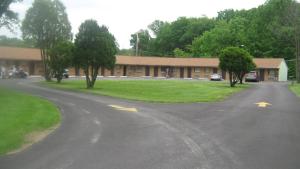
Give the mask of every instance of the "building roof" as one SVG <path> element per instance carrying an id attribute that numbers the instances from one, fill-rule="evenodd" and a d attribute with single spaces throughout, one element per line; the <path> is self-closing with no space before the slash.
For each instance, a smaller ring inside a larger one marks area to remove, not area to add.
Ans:
<path id="1" fill-rule="evenodd" d="M 160 66 L 166 66 L 187 67 L 218 67 L 219 63 L 219 59 L 217 58 L 176 58 L 156 57 L 146 57 L 126 56 L 118 56 L 117 59 L 117 64 L 122 65 L 139 65 Z M 281 63 L 285 60 L 281 58 L 255 58 L 254 61 L 257 66 L 257 68 L 279 68 Z"/>
<path id="2" fill-rule="evenodd" d="M 14 60 L 31 61 L 39 61 L 41 60 L 41 56 L 40 51 L 39 49 L 30 48 L 26 48 L 10 47 L 1 47 L 0 45 L 0 59 L 10 60 Z"/>
<path id="3" fill-rule="evenodd" d="M 219 63 L 219 58 L 175 58 L 157 57 L 123 56 L 116 56 L 116 64 L 123 65 L 139 65 L 143 66 L 147 65 L 152 66 L 166 66 L 187 67 L 218 67 Z M 35 61 L 41 61 L 40 49 L 28 48 L 6 47 L 0 47 L 0 59 L 5 60 L 12 60 Z M 279 68 L 281 63 L 285 60 L 281 58 L 255 58 L 254 61 L 258 68 Z"/>
<path id="4" fill-rule="evenodd" d="M 275 68 L 280 68 L 280 64 L 283 62 L 284 62 L 286 61 L 282 58 L 254 58 L 253 60 L 257 67 L 258 68 L 267 68 L 265 69 L 270 68 L 268 69 Z"/>

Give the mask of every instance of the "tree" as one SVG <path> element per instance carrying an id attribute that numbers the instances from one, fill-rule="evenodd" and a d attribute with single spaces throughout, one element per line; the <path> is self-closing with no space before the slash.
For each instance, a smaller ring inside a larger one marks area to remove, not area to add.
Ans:
<path id="1" fill-rule="evenodd" d="M 20 47 L 33 47 L 35 46 L 31 43 L 27 41 L 21 40 L 23 39 L 14 38 L 10 38 L 6 36 L 0 36 L 0 46 L 5 46 Z"/>
<path id="2" fill-rule="evenodd" d="M 35 0 L 31 8 L 29 8 L 27 12 L 24 20 L 22 24 L 23 39 L 33 41 L 38 48 L 40 48 L 42 60 L 44 65 L 44 75 L 46 80 L 49 81 L 51 80 L 51 71 L 49 65 L 51 58 L 49 54 L 49 50 L 56 45 L 59 41 L 67 41 L 72 39 L 71 28 L 70 22 L 69 22 L 67 14 L 65 10 L 65 6 L 58 0 Z"/>
<path id="3" fill-rule="evenodd" d="M 56 80 L 57 78 L 57 83 L 60 83 L 63 77 L 63 73 L 66 71 L 64 70 L 70 66 L 71 66 L 73 53 L 74 44 L 68 41 L 61 41 L 54 45 L 54 47 L 49 50 L 49 54 L 51 58 L 50 62 L 49 60 L 49 65 L 52 71 L 52 74 L 55 75 Z"/>
<path id="4" fill-rule="evenodd" d="M 156 37 L 149 44 L 153 45 L 152 53 L 157 53 L 163 56 L 173 56 L 174 49 L 178 48 L 186 52 L 189 52 L 189 47 L 192 42 L 196 37 L 201 36 L 204 32 L 214 28 L 215 24 L 215 20 L 204 17 L 200 18 L 192 18 L 180 17 L 175 21 L 171 23 L 162 23 L 158 21 L 155 22 L 150 25 L 150 28 L 154 33 Z"/>
<path id="5" fill-rule="evenodd" d="M 255 69 L 256 68 L 256 64 L 253 61 L 253 59 L 251 55 L 246 51 L 244 51 L 244 57 L 240 58 L 239 63 L 240 61 L 241 69 L 236 72 L 235 71 L 235 75 L 239 80 L 240 84 L 243 84 L 243 80 L 245 75 L 249 72 Z"/>
<path id="6" fill-rule="evenodd" d="M 18 14 L 12 11 L 9 7 L 12 3 L 19 2 L 22 0 L 1 0 L 0 3 L 0 28 L 4 26 L 10 30 L 12 31 L 12 29 L 13 25 L 18 23 Z"/>
<path id="7" fill-rule="evenodd" d="M 222 11 L 220 11 L 219 10 L 218 15 L 216 19 L 216 20 L 220 21 L 219 20 L 225 21 L 224 20 L 228 22 L 236 16 L 237 12 L 233 9 L 226 9 Z"/>
<path id="8" fill-rule="evenodd" d="M 151 23 L 148 27 L 148 29 L 150 29 L 154 35 L 155 36 L 157 36 L 161 30 L 161 29 L 164 25 L 165 23 L 164 22 L 159 20 L 155 20 L 155 21 Z"/>
<path id="9" fill-rule="evenodd" d="M 191 54 L 184 51 L 178 48 L 174 49 L 173 53 L 174 51 L 174 56 L 180 58 L 181 57 L 182 58 L 186 58 L 191 56 Z"/>
<path id="10" fill-rule="evenodd" d="M 243 18 L 238 17 L 228 21 L 230 22 L 221 21 L 217 24 L 215 28 L 211 30 L 204 33 L 203 36 L 199 36 L 199 37 L 194 39 L 192 43 L 191 51 L 192 49 L 193 56 L 197 57 L 204 56 L 216 56 L 220 54 L 221 50 L 227 47 L 234 46 L 238 47 L 242 45 L 247 46 L 247 34 L 246 36 L 247 28 L 247 20 Z"/>
<path id="11" fill-rule="evenodd" d="M 239 79 L 242 84 L 242 80 L 244 76 L 244 75 L 255 68 L 255 64 L 253 62 L 252 58 L 249 53 L 245 50 L 237 47 L 227 47 L 221 51 L 219 58 L 220 60 L 219 66 L 223 71 L 227 71 L 229 74 L 230 86 L 233 88 L 238 81 Z"/>
<path id="12" fill-rule="evenodd" d="M 284 13 L 283 21 L 288 25 L 291 26 L 290 30 L 292 33 L 293 38 L 293 42 L 295 49 L 295 62 L 296 60 L 295 67 L 295 71 L 297 83 L 300 83 L 300 3 L 294 0 L 289 0 L 285 3 L 281 2 L 278 3 L 282 3 L 286 6 L 285 10 L 283 11 Z M 273 1 L 277 2 L 275 0 Z"/>
<path id="13" fill-rule="evenodd" d="M 83 69 L 86 77 L 86 85 L 88 89 L 93 88 L 97 78 L 98 72 L 100 67 L 111 69 L 113 68 L 116 60 L 115 55 L 117 52 L 117 48 L 114 36 L 111 34 L 105 26 L 99 26 L 95 20 L 87 20 L 80 25 L 79 32 L 76 36 L 75 45 L 74 64 Z"/>
<path id="14" fill-rule="evenodd" d="M 135 55 L 135 51 L 134 50 L 130 48 L 131 49 L 119 49 L 117 53 L 119 55 L 130 56 L 134 56 Z"/>
<path id="15" fill-rule="evenodd" d="M 151 39 L 151 37 L 148 31 L 149 30 L 140 30 L 140 31 L 136 33 L 131 35 L 130 45 L 131 45 L 133 50 L 140 56 L 149 55 L 149 50 L 148 52 L 149 47 L 149 43 Z M 137 49 L 139 50 L 137 52 L 136 49 Z M 138 48 L 137 47 L 136 45 L 138 45 Z"/>

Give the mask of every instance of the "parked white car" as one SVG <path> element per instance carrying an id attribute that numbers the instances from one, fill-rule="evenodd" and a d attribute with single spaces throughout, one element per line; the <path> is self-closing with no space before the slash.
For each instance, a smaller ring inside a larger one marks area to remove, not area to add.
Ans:
<path id="1" fill-rule="evenodd" d="M 213 74 L 210 76 L 210 80 L 213 81 L 221 81 L 222 80 L 222 76 L 218 74 Z"/>

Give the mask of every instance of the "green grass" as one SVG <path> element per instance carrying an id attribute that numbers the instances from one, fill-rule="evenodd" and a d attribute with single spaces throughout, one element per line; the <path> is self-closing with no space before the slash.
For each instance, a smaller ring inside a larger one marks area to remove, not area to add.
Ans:
<path id="1" fill-rule="evenodd" d="M 57 88 L 74 90 L 84 92 L 89 92 L 91 93 L 109 96 L 134 100 L 153 102 L 174 103 L 202 102 L 211 102 L 220 101 L 224 99 L 232 94 L 240 91 L 245 89 L 249 87 L 247 84 L 243 85 L 238 85 L 234 88 L 229 87 L 229 83 L 217 82 L 189 81 L 177 80 L 98 80 L 95 85 L 94 89 L 89 89 L 89 90 L 85 88 L 85 81 L 73 80 L 75 81 L 64 81 L 60 84 L 53 82 L 48 83 L 44 82 L 48 86 Z"/>
<path id="2" fill-rule="evenodd" d="M 300 97 L 300 84 L 294 84 L 289 86 L 290 90 L 292 90 L 296 95 Z"/>
<path id="3" fill-rule="evenodd" d="M 56 106 L 49 102 L 40 98 L 21 93 L 16 92 L 9 90 L 0 87 L 0 155 L 2 155 L 19 148 L 26 143 L 26 136 L 30 133 L 38 131 L 42 131 L 51 127 L 58 123 L 60 120 L 60 114 Z"/>

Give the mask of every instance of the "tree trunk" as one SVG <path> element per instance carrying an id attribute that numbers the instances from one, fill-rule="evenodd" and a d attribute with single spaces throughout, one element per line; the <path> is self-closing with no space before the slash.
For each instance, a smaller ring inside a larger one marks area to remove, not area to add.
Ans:
<path id="1" fill-rule="evenodd" d="M 296 53 L 295 51 L 296 59 L 295 57 L 296 64 L 295 62 L 296 66 L 296 79 L 297 83 L 300 83 L 300 67 L 299 62 L 300 62 L 299 58 L 300 52 L 300 39 L 299 41 L 300 36 L 299 31 L 300 31 L 299 27 L 300 29 L 299 21 L 298 16 L 299 18 L 299 11 L 298 7 L 300 6 L 296 5 L 292 7 L 296 9 L 295 10 L 294 12 L 295 12 L 293 17 L 292 22 L 294 25 L 294 34 Z"/>
<path id="2" fill-rule="evenodd" d="M 91 89 L 93 86 L 92 87 L 91 82 L 89 74 L 89 67 L 87 67 L 87 69 L 86 67 L 84 71 L 86 78 L 86 85 L 87 89 Z"/>
<path id="3" fill-rule="evenodd" d="M 47 82 L 51 81 L 51 78 L 49 69 L 48 65 L 47 54 L 45 50 L 46 49 L 40 49 L 42 59 L 44 68 L 44 77 Z"/>
<path id="4" fill-rule="evenodd" d="M 296 49 L 296 60 L 295 58 L 296 64 L 295 62 L 296 66 L 295 66 L 296 68 L 296 77 L 297 83 L 300 83 L 300 67 L 299 62 L 300 62 L 299 58 L 300 52 L 300 45 L 299 38 L 297 35 L 295 38 L 296 43 L 295 41 L 296 47 L 295 45 Z"/>
<path id="5" fill-rule="evenodd" d="M 61 77 L 57 77 L 57 83 L 61 83 L 62 79 Z"/>
<path id="6" fill-rule="evenodd" d="M 242 84 L 243 84 L 243 79 L 245 75 L 244 73 L 241 73 L 238 78 L 239 78 L 239 83 Z"/>
<path id="7" fill-rule="evenodd" d="M 96 67 L 92 67 L 92 79 L 91 84 L 93 88 L 94 86 L 94 85 L 97 79 L 99 68 L 97 65 Z"/>
<path id="8" fill-rule="evenodd" d="M 233 80 L 232 72 L 229 72 L 229 75 L 230 87 L 234 87 Z"/>

